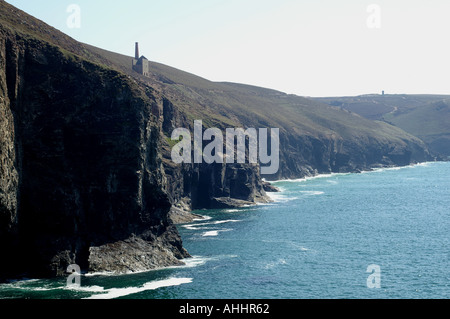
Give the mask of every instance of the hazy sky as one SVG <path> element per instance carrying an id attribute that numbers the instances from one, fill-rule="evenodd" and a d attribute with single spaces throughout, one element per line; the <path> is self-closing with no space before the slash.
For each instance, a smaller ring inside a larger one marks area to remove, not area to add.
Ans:
<path id="1" fill-rule="evenodd" d="M 134 42 L 139 41 L 142 54 L 152 61 L 160 62 L 214 81 L 229 81 L 256 85 L 304 96 L 336 96 L 375 93 L 410 93 L 450 94 L 450 0 L 342 0 L 160 0 L 156 1 L 130 0 L 126 1 L 86 0 L 8 0 L 6 1 L 42 20 L 78 40 L 109 50 L 134 56 Z M 77 21 L 76 11 L 66 12 L 70 4 L 76 4 L 81 11 Z"/>

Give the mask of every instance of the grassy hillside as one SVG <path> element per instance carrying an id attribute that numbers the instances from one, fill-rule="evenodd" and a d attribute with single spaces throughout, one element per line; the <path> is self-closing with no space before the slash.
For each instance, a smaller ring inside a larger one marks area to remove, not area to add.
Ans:
<path id="1" fill-rule="evenodd" d="M 385 115 L 385 120 L 417 136 L 423 140 L 429 145 L 431 150 L 442 155 L 450 156 L 450 96 L 448 99 L 444 99 L 428 103 L 404 112 L 393 113 Z"/>
<path id="2" fill-rule="evenodd" d="M 394 125 L 418 137 L 427 143 L 433 152 L 445 156 L 450 156 L 450 96 L 445 95 L 364 95 L 366 96 L 318 98 L 315 100 L 337 106 L 350 111 L 356 113 L 369 119 L 381 120 Z"/>
<path id="3" fill-rule="evenodd" d="M 323 103 L 273 90 L 253 86 L 234 83 L 213 82 L 189 73 L 155 62 L 150 62 L 150 77 L 144 77 L 131 70 L 131 57 L 88 46 L 91 51 L 107 59 L 112 65 L 148 84 L 160 89 L 173 100 L 177 102 L 177 106 L 181 108 L 193 118 L 199 119 L 212 117 L 212 122 L 220 127 L 224 124 L 233 125 L 272 127 L 278 127 L 284 130 L 316 136 L 321 136 L 331 134 L 338 134 L 344 138 L 358 135 L 370 134 L 376 136 L 389 136 L 393 138 L 411 138 L 408 134 L 382 123 L 367 120 L 357 114 L 353 114 L 338 107 L 331 107 Z M 398 136 L 392 136 L 393 131 Z"/>

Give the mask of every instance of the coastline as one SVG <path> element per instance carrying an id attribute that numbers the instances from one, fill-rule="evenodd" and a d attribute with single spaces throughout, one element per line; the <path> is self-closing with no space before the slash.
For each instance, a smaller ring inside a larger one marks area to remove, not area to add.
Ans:
<path id="1" fill-rule="evenodd" d="M 335 172 L 320 174 L 294 179 L 284 179 L 269 181 L 262 179 L 263 183 L 277 189 L 277 192 L 266 191 L 266 196 L 271 200 L 266 202 L 257 202 L 246 205 L 237 205 L 234 207 L 225 207 L 219 209 L 235 209 L 265 205 L 279 202 L 279 198 L 277 198 L 277 194 L 282 195 L 283 189 L 278 186 L 277 183 L 302 182 L 322 178 L 327 178 L 337 176 L 344 176 L 352 174 L 361 174 L 379 172 L 387 170 L 396 170 L 420 166 L 425 166 L 432 163 L 449 162 L 447 161 L 427 161 L 401 166 L 392 166 L 376 167 L 360 171 L 336 173 Z M 172 206 L 171 215 L 175 225 L 187 224 L 197 220 L 205 220 L 210 219 L 206 216 L 198 214 L 199 210 L 188 210 L 185 206 L 183 210 Z"/>
<path id="2" fill-rule="evenodd" d="M 387 170 L 396 170 L 405 168 L 409 168 L 419 166 L 424 166 L 428 164 L 435 163 L 439 163 L 448 162 L 450 161 L 428 161 L 424 162 L 417 163 L 401 166 L 395 166 L 375 167 L 370 169 L 359 171 L 350 172 L 336 173 L 332 172 L 330 173 L 318 174 L 310 176 L 306 176 L 301 178 L 295 179 L 283 179 L 272 181 L 269 183 L 274 184 L 282 182 L 301 182 L 319 178 L 324 178 L 336 176 L 343 176 L 351 174 L 358 174 L 369 173 Z"/>
<path id="3" fill-rule="evenodd" d="M 46 280 L 34 279 L 12 282 L 2 287 L 4 291 L 10 290 L 22 295 L 32 294 L 46 296 L 55 295 L 77 295 L 83 299 L 102 299 L 123 297 L 147 291 L 149 295 L 153 296 L 152 290 L 160 288 L 187 284 L 188 288 L 182 288 L 183 291 L 190 291 L 189 284 L 194 289 L 202 284 L 202 280 L 195 275 L 199 271 L 203 274 L 206 269 L 216 269 L 209 266 L 210 262 L 222 257 L 220 249 L 215 248 L 217 242 L 213 240 L 208 245 L 213 253 L 209 253 L 201 249 L 191 258 L 183 259 L 186 265 L 155 268 L 147 271 L 124 273 L 120 274 L 107 272 L 92 273 L 82 274 L 81 281 L 82 287 L 65 287 L 65 279 Z M 428 176 L 428 171 L 432 170 L 438 174 L 445 163 L 441 162 L 425 162 L 407 166 L 383 168 L 362 172 L 375 174 L 360 176 L 352 173 L 340 174 L 323 174 L 312 177 L 307 180 L 303 179 L 299 184 L 288 183 L 280 185 L 280 193 L 270 195 L 284 195 L 280 202 L 271 204 L 273 211 L 269 212 L 264 208 L 260 208 L 266 213 L 257 215 L 262 218 L 261 223 L 265 224 L 264 220 L 271 219 L 275 210 L 282 213 L 285 199 L 291 200 L 296 197 L 296 193 L 314 189 L 319 185 L 330 185 L 329 181 L 340 180 L 338 184 L 353 184 L 352 180 L 363 189 L 367 181 L 372 179 L 380 181 L 377 172 L 385 172 L 380 175 L 386 181 L 400 173 L 404 178 L 422 171 L 424 177 Z M 198 214 L 210 214 L 212 221 L 206 223 L 202 220 L 198 220 L 196 224 L 199 230 L 194 233 L 194 238 L 203 240 L 201 236 L 208 228 L 202 229 L 205 225 L 210 226 L 214 224 L 227 222 L 240 219 L 239 216 L 245 218 L 252 218 L 252 212 L 242 209 L 235 217 L 231 214 L 226 214 L 227 210 L 214 210 L 194 211 Z M 295 264 L 286 258 L 287 264 L 275 264 L 281 259 L 275 258 L 266 262 L 269 267 L 277 265 L 284 269 Z M 299 246 L 303 254 L 315 254 L 314 247 L 302 242 Z M 321 176 L 325 179 L 302 184 L 302 181 L 309 181 Z M 229 226 L 219 226 L 218 231 L 228 231 Z M 191 248 L 197 245 L 196 240 L 190 242 Z M 117 284 L 115 280 L 126 283 L 125 285 Z M 236 250 L 236 257 L 242 253 Z M 240 227 L 240 231 L 245 233 L 246 230 Z M 192 236 L 191 232 L 187 232 L 187 237 Z M 276 240 L 284 240 L 284 235 Z M 300 255 L 304 258 L 313 255 Z M 170 288 L 177 292 L 179 288 Z M 334 188 L 339 186 L 330 186 L 330 190 Z M 286 253 L 292 252 L 291 247 Z M 302 205 L 300 202 L 292 205 Z M 278 217 L 283 219 L 283 213 Z M 194 269 L 181 270 L 193 267 Z M 267 265 L 263 262 L 261 267 Z M 317 201 L 327 200 L 323 198 Z M 382 183 L 377 184 L 382 187 Z M 405 220 L 409 219 L 406 215 Z M 414 190 L 410 192 L 414 194 Z"/>
<path id="4" fill-rule="evenodd" d="M 280 187 L 279 183 L 299 183 L 322 178 L 328 178 L 338 176 L 344 176 L 354 174 L 365 174 L 381 172 L 392 170 L 394 171 L 404 169 L 418 167 L 422 167 L 437 163 L 445 163 L 450 161 L 427 161 L 403 166 L 399 166 L 379 167 L 368 170 L 357 172 L 335 173 L 319 174 L 312 176 L 307 176 L 302 178 L 296 179 L 284 179 L 270 182 L 279 189 L 279 193 L 266 193 L 272 199 L 273 203 L 279 203 L 290 200 L 285 198 L 283 194 L 285 190 L 283 187 Z"/>

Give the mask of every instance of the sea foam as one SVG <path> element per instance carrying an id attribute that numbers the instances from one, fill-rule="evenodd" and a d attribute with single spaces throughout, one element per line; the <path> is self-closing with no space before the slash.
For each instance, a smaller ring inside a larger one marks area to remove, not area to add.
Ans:
<path id="1" fill-rule="evenodd" d="M 214 230 L 216 231 L 210 231 L 206 232 L 201 236 L 206 237 L 213 237 L 218 236 L 219 232 L 220 231 Z"/>
<path id="2" fill-rule="evenodd" d="M 228 219 L 230 220 L 223 220 L 211 222 L 201 223 L 190 224 L 182 225 L 182 227 L 183 227 L 190 230 L 196 230 L 207 229 L 209 228 L 204 226 L 217 225 L 227 223 L 233 223 L 240 222 L 240 220 Z"/>
<path id="3" fill-rule="evenodd" d="M 276 185 L 277 183 L 288 182 L 294 182 L 292 183 L 305 182 L 311 180 L 319 179 L 324 178 L 328 178 L 338 176 L 343 176 L 351 174 L 352 173 L 329 173 L 325 174 L 320 174 L 313 176 L 309 176 L 297 179 L 287 179 L 279 180 L 272 182 Z"/>
<path id="4" fill-rule="evenodd" d="M 322 195 L 325 194 L 323 191 L 300 191 L 300 193 L 301 193 L 308 196 Z"/>
<path id="5" fill-rule="evenodd" d="M 192 283 L 193 279 L 191 278 L 170 278 L 163 280 L 148 282 L 143 285 L 139 287 L 114 288 L 108 289 L 102 289 L 95 288 L 98 289 L 94 292 L 101 292 L 84 299 L 113 299 L 151 290 L 155 290 L 160 288 L 167 287 L 176 286 L 184 284 Z"/>
<path id="6" fill-rule="evenodd" d="M 289 196 L 285 194 L 282 193 L 284 192 L 281 192 L 277 193 L 268 193 L 268 196 L 272 199 L 274 203 L 277 203 L 286 202 L 298 199 L 298 197 L 293 196 Z"/>

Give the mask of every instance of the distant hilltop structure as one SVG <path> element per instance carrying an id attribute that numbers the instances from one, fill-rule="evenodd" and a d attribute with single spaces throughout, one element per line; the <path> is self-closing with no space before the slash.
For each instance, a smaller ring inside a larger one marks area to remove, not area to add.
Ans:
<path id="1" fill-rule="evenodd" d="M 149 76 L 149 60 L 144 56 L 140 56 L 139 58 L 139 44 L 137 41 L 135 44 L 135 57 L 132 62 L 132 69 L 138 73 L 145 76 Z"/>

